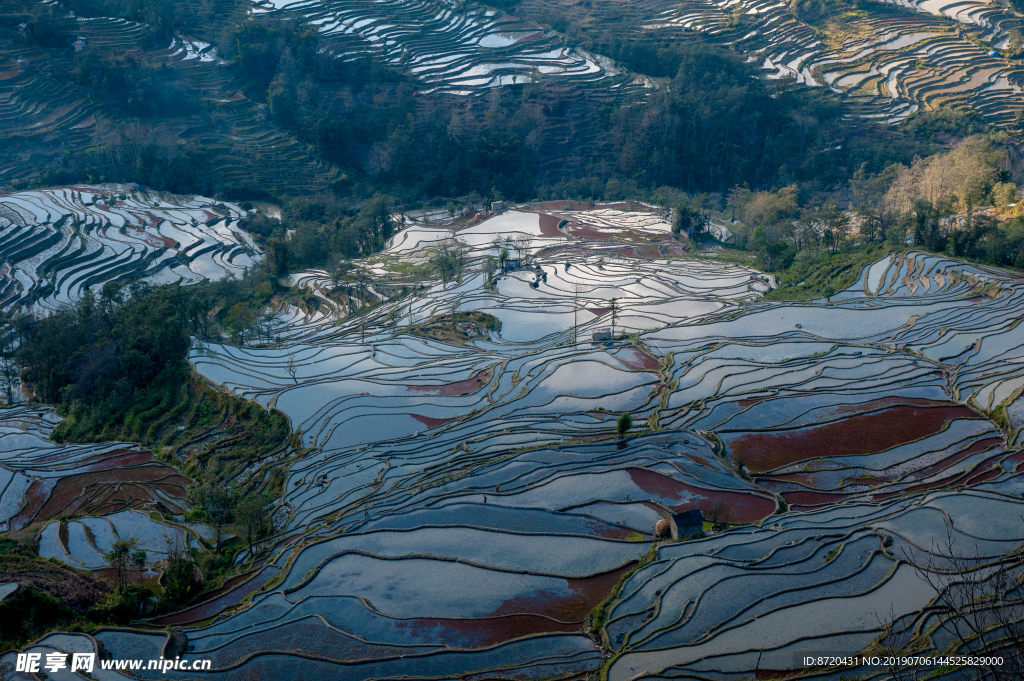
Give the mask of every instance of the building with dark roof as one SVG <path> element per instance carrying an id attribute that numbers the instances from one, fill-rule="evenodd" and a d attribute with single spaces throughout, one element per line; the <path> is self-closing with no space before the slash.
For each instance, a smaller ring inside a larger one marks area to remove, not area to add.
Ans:
<path id="1" fill-rule="evenodd" d="M 693 509 L 672 515 L 670 520 L 673 539 L 702 533 L 703 529 L 704 517 L 702 511 L 698 508 Z"/>

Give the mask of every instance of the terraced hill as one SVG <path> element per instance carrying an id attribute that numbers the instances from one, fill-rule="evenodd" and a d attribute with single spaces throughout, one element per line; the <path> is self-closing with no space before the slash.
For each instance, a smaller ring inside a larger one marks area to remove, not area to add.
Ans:
<path id="1" fill-rule="evenodd" d="M 41 149 L 55 149 L 71 152 L 81 151 L 91 144 L 95 127 L 95 108 L 87 91 L 67 81 L 53 79 L 33 67 L 44 63 L 44 54 L 39 50 L 14 49 L 0 44 L 0 147 L 0 183 L 6 184 L 13 180 L 24 179 L 39 173 L 39 156 L 33 157 Z M 28 68 L 24 70 L 17 64 L 20 59 L 27 60 Z"/>
<path id="2" fill-rule="evenodd" d="M 269 0 L 262 0 L 256 4 L 258 12 L 286 16 L 298 14 L 317 27 L 321 35 L 331 37 L 329 51 L 343 61 L 352 61 L 369 55 L 408 70 L 425 82 L 426 93 L 441 92 L 459 95 L 481 94 L 494 87 L 539 81 L 543 78 L 564 79 L 613 91 L 655 87 L 651 81 L 626 73 L 609 59 L 569 46 L 564 36 L 535 24 L 474 3 L 455 5 L 445 2 L 367 2 L 357 1 L 280 3 Z"/>
<path id="3" fill-rule="evenodd" d="M 80 298 L 86 289 L 98 294 L 106 282 L 140 280 L 158 284 L 239 276 L 263 256 L 249 235 L 236 226 L 246 212 L 231 204 L 222 204 L 203 197 L 180 197 L 118 185 L 71 187 L 13 194 L 0 198 L 0 256 L 4 259 L 0 305 L 5 313 L 51 310 Z"/>
<path id="4" fill-rule="evenodd" d="M 987 54 L 988 48 L 968 41 L 957 25 L 947 21 L 907 15 L 870 13 L 843 22 L 843 34 L 828 37 L 797 20 L 783 5 L 757 2 L 719 3 L 686 3 L 661 10 L 646 27 L 657 31 L 682 29 L 696 31 L 741 50 L 772 72 L 769 78 L 791 78 L 804 85 L 828 87 L 851 98 L 858 115 L 897 123 L 919 109 L 935 109 L 955 103 L 969 105 L 997 126 L 1014 126 L 1023 104 L 1020 67 L 997 54 Z M 980 39 L 992 41 L 992 48 L 1006 47 L 1007 29 L 994 28 Z M 1005 11 L 990 9 L 989 14 L 998 14 L 1003 24 L 1019 25 L 1020 18 Z M 957 13 L 953 18 L 976 25 L 965 13 Z"/>
<path id="5" fill-rule="evenodd" d="M 802 21 L 785 4 L 744 0 L 736 1 L 690 0 L 680 3 L 651 0 L 633 5 L 598 1 L 583 5 L 566 3 L 550 4 L 523 0 L 515 5 L 520 15 L 548 20 L 561 16 L 599 44 L 606 33 L 618 30 L 625 40 L 689 40 L 696 33 L 713 42 L 746 54 L 749 60 L 763 66 L 766 77 L 814 87 L 826 87 L 845 96 L 853 114 L 896 124 L 918 110 L 933 110 L 956 103 L 972 107 L 995 125 L 1018 128 L 1017 117 L 1023 106 L 1020 62 L 990 51 L 1019 49 L 1011 36 L 1020 36 L 1021 16 L 999 5 L 977 2 L 926 2 L 860 3 L 855 11 L 836 6 L 841 18 L 829 24 L 826 14 L 814 27 Z M 893 5 L 906 11 L 893 11 Z"/>
<path id="6" fill-rule="evenodd" d="M 316 157 L 308 146 L 299 142 L 293 135 L 266 122 L 258 105 L 245 97 L 233 83 L 224 61 L 215 58 L 209 44 L 180 37 L 165 49 L 145 52 L 141 41 L 144 24 L 118 19 L 65 16 L 59 8 L 54 16 L 56 24 L 88 40 L 86 50 L 103 55 L 130 54 L 155 68 L 165 65 L 176 70 L 190 89 L 216 110 L 216 117 L 200 116 L 155 121 L 143 126 L 151 137 L 200 145 L 212 154 L 208 171 L 220 187 L 260 189 L 274 193 L 300 194 L 322 190 L 339 177 L 338 169 Z M 74 67 L 70 50 L 48 51 L 0 41 L 0 138 L 4 143 L 0 158 L 0 185 L 34 176 L 65 153 L 76 153 L 111 141 L 109 132 L 126 124 L 122 113 L 97 108 L 87 90 L 55 74 Z M 16 6 L 0 5 L 1 15 L 18 17 L 53 13 L 52 2 Z"/>
<path id="7" fill-rule="evenodd" d="M 468 269 L 459 280 L 432 283 L 401 299 L 379 294 L 380 305 L 360 319 L 280 311 L 282 342 L 274 347 L 241 348 L 215 342 L 194 342 L 189 361 L 211 383 L 287 413 L 309 451 L 292 464 L 275 511 L 276 531 L 238 577 L 187 608 L 147 624 L 181 627 L 173 636 L 132 628 L 52 635 L 31 647 L 35 652 L 108 650 L 115 658 L 156 657 L 173 647 L 185 661 L 210 660 L 215 679 L 331 677 L 350 679 L 483 677 L 572 678 L 605 671 L 610 679 L 726 677 L 769 669 L 773 678 L 805 678 L 800 653 L 819 650 L 846 655 L 912 640 L 918 655 L 979 649 L 957 635 L 942 544 L 950 541 L 987 575 L 1006 574 L 1003 616 L 1024 618 L 1014 583 L 1018 548 L 1024 539 L 1021 432 L 1024 427 L 1024 340 L 1019 331 L 1024 284 L 1017 275 L 911 251 L 882 257 L 828 303 L 758 302 L 775 280 L 739 266 L 669 252 L 662 215 L 630 205 L 579 211 L 551 204 L 527 206 L 455 227 L 468 250 Z M 96 568 L 96 553 L 113 537 L 136 531 L 152 541 L 170 530 L 164 523 L 108 511 L 103 517 L 48 524 L 40 535 L 48 555 L 70 564 Z M 451 230 L 414 225 L 395 235 L 384 253 L 358 265 L 377 274 L 378 292 L 454 235 Z M 470 312 L 500 319 L 485 332 L 450 342 L 416 333 L 431 320 L 439 324 Z M 708 537 L 681 541 L 655 536 L 660 521 L 692 508 L 702 510 Z M 478 267 L 518 237 L 526 265 L 488 280 Z M 295 274 L 295 281 L 336 302 L 325 273 Z M 1000 628 L 986 634 L 986 645 L 1013 660 L 1013 639 Z M 9 425 L 28 461 L 34 421 Z M 613 432 L 617 415 L 632 413 L 634 436 L 619 440 Z M 592 342 L 591 331 L 614 324 L 616 340 Z M 861 666 L 859 675 L 882 680 L 890 670 Z M 174 670 L 142 677 L 195 678 Z M 826 679 L 851 670 L 815 670 Z"/>

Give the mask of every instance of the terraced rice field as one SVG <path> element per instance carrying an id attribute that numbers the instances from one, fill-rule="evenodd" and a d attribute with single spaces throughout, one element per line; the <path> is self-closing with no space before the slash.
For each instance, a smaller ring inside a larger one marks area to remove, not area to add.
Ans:
<path id="1" fill-rule="evenodd" d="M 16 49 L 0 49 L 0 146 L 4 147 L 0 155 L 0 181 L 6 182 L 30 177 L 39 171 L 28 158 L 37 145 L 56 146 L 70 152 L 80 151 L 90 145 L 95 128 L 95 112 L 90 96 L 86 90 L 69 82 L 47 78 L 31 67 L 42 62 L 43 54 L 37 49 L 20 47 Z M 21 70 L 18 66 L 18 59 L 28 59 L 29 69 Z"/>
<path id="2" fill-rule="evenodd" d="M 5 259 L 0 280 L 0 307 L 5 311 L 49 311 L 78 299 L 88 289 L 98 294 L 107 281 L 141 280 L 156 284 L 220 279 L 240 275 L 263 256 L 249 234 L 237 226 L 246 212 L 232 204 L 223 204 L 207 198 L 175 196 L 118 185 L 68 187 L 17 193 L 0 197 L 0 255 Z"/>
<path id="3" fill-rule="evenodd" d="M 3 410 L 0 414 L 0 531 L 21 529 L 33 524 L 59 517 L 79 515 L 103 515 L 146 504 L 180 514 L 187 506 L 184 501 L 190 480 L 170 466 L 154 460 L 152 453 L 130 445 L 114 443 L 101 445 L 57 445 L 47 438 L 60 420 L 51 408 L 20 406 Z"/>
<path id="4" fill-rule="evenodd" d="M 771 79 L 792 79 L 799 84 L 828 88 L 847 97 L 855 115 L 896 124 L 915 112 L 955 104 L 966 104 L 997 126 L 1018 126 L 1017 117 L 1024 108 L 1021 67 L 990 51 L 1007 48 L 1010 31 L 1021 27 L 1021 16 L 989 3 L 900 0 L 892 3 L 921 14 L 882 14 L 869 12 L 867 16 L 843 21 L 844 35 L 834 39 L 825 37 L 797 19 L 785 4 L 756 0 L 692 0 L 679 4 L 651 3 L 646 7 L 653 16 L 646 27 L 658 31 L 696 31 L 747 54 L 750 61 L 761 64 Z"/>
<path id="5" fill-rule="evenodd" d="M 323 190 L 340 176 L 338 169 L 315 156 L 310 147 L 262 118 L 258 104 L 245 97 L 234 85 L 226 65 L 208 43 L 191 36 L 178 36 L 166 49 L 142 51 L 143 38 L 147 25 L 112 17 L 78 17 L 48 0 L 0 8 L 0 16 L 23 18 L 25 14 L 50 15 L 70 33 L 88 39 L 86 50 L 101 55 L 130 55 L 148 65 L 174 69 L 185 84 L 218 113 L 214 123 L 207 117 L 190 117 L 151 122 L 154 135 L 200 145 L 213 154 L 208 172 L 220 187 L 256 187 L 274 193 L 298 194 Z M 73 59 L 24 45 L 0 43 L 0 185 L 37 176 L 49 163 L 55 165 L 62 152 L 75 153 L 106 142 L 101 131 L 124 126 L 116 113 L 97 108 L 86 89 L 52 73 L 74 69 Z M 217 26 L 203 26 L 194 28 L 217 35 Z M 187 6 L 177 9 L 182 21 L 190 14 Z M 26 68 L 18 67 L 19 59 L 27 59 Z"/>
<path id="6" fill-rule="evenodd" d="M 323 35 L 330 38 L 329 54 L 344 62 L 372 57 L 411 72 L 425 83 L 427 92 L 439 92 L 460 95 L 477 95 L 499 86 L 539 82 L 542 78 L 563 79 L 578 83 L 593 84 L 612 93 L 654 87 L 652 82 L 624 71 L 609 59 L 569 45 L 565 37 L 532 21 L 526 21 L 475 3 L 454 4 L 432 0 L 369 2 L 365 0 L 305 0 L 298 2 L 282 0 L 258 0 L 253 13 L 280 16 L 301 15 Z"/>
<path id="7" fill-rule="evenodd" d="M 957 547 L 984 560 L 1000 560 L 1024 543 L 1020 435 L 1024 420 L 1024 334 L 1019 333 L 1024 285 L 1017 275 L 914 252 L 882 258 L 830 303 L 770 303 L 759 300 L 773 280 L 732 264 L 670 254 L 658 213 L 605 206 L 581 212 L 550 205 L 521 207 L 453 230 L 469 247 L 469 270 L 457 281 L 430 284 L 401 299 L 384 298 L 368 320 L 279 312 L 286 342 L 272 349 L 195 342 L 189 360 L 213 384 L 284 411 L 311 450 L 290 468 L 271 555 L 205 601 L 154 623 L 180 627 L 188 643 L 182 659 L 212 659 L 211 678 L 569 678 L 606 668 L 609 678 L 730 678 L 759 669 L 781 679 L 803 673 L 793 655 L 802 651 L 860 652 L 874 642 L 889 621 L 936 651 L 964 651 L 936 603 L 941 596 L 914 571 L 943 569 L 938 543 L 953 537 Z M 108 531 L 121 533 L 124 512 L 44 527 L 42 535 L 56 558 L 89 566 Z M 157 657 L 169 640 L 150 631 L 121 629 L 44 638 L 35 650 L 95 650 L 100 642 L 117 657 Z M 414 225 L 396 235 L 384 253 L 363 263 L 385 291 L 395 262 L 418 262 L 453 231 Z M 657 520 L 695 507 L 734 526 L 697 540 L 652 542 Z M 444 341 L 414 334 L 425 322 L 461 311 L 487 312 L 502 323 L 485 334 Z M 505 236 L 531 235 L 531 262 L 488 285 L 478 267 Z M 27 418 L 7 436 L 43 451 L 48 420 Z M 616 299 L 616 341 L 591 343 L 592 329 L 611 325 L 611 299 Z M 614 437 L 614 418 L 628 410 L 637 425 L 625 442 Z M 306 272 L 295 279 L 326 294 L 328 277 Z M 191 678 L 185 672 L 149 673 L 143 677 Z M 171 531 L 152 520 L 146 536 Z"/>

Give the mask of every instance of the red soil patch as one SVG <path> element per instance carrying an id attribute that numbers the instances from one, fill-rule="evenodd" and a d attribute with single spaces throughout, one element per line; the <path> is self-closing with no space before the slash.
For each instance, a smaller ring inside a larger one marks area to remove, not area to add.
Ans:
<path id="1" fill-rule="evenodd" d="M 617 234 L 614 232 L 601 232 L 596 229 L 582 226 L 577 223 L 571 223 L 564 228 L 572 235 L 579 238 L 606 239 Z"/>
<path id="2" fill-rule="evenodd" d="M 913 473 L 909 477 L 912 479 L 923 479 L 948 468 L 968 457 L 976 453 L 984 451 L 1002 443 L 1001 438 L 988 438 L 974 443 L 969 447 L 953 455 L 927 467 Z"/>
<path id="3" fill-rule="evenodd" d="M 665 241 L 660 244 L 659 249 L 669 256 L 682 256 L 684 252 L 681 244 L 674 241 Z"/>
<path id="4" fill-rule="evenodd" d="M 439 419 L 416 414 L 408 414 L 412 417 L 424 425 L 429 429 L 435 428 L 455 420 L 459 417 L 445 418 Z"/>
<path id="5" fill-rule="evenodd" d="M 492 617 L 509 614 L 530 614 L 548 617 L 563 622 L 581 622 L 601 602 L 606 598 L 622 575 L 636 565 L 635 561 L 616 570 L 590 577 L 565 580 L 567 588 L 573 593 L 568 597 L 545 591 L 529 596 L 519 596 L 506 601 L 487 617 Z"/>
<path id="6" fill-rule="evenodd" d="M 137 452 L 129 452 L 115 456 L 106 457 L 96 463 L 91 465 L 86 468 L 86 472 L 93 472 L 138 465 L 152 461 L 153 453 L 149 451 L 139 451 Z"/>
<path id="7" fill-rule="evenodd" d="M 598 317 L 602 316 L 610 311 L 611 308 L 584 308 L 593 314 Z"/>
<path id="8" fill-rule="evenodd" d="M 234 577 L 225 582 L 223 586 L 208 593 L 202 595 L 204 603 L 232 590 L 235 587 L 251 578 L 257 571 L 253 570 Z"/>
<path id="9" fill-rule="evenodd" d="M 129 504 L 136 499 L 140 505 L 158 500 L 156 495 L 148 488 L 160 486 L 162 490 L 182 499 L 191 480 L 181 475 L 172 467 L 161 464 L 126 467 L 75 474 L 60 479 L 53 488 L 44 505 L 35 512 L 27 522 L 48 520 L 62 514 L 74 512 L 109 500 L 110 492 L 118 489 L 124 496 L 123 504 Z"/>
<path id="10" fill-rule="evenodd" d="M 660 365 L 658 362 L 645 353 L 635 348 L 630 348 L 615 355 L 616 359 L 626 366 L 634 370 L 649 371 L 655 371 L 659 369 Z"/>
<path id="11" fill-rule="evenodd" d="M 958 418 L 980 418 L 967 407 L 949 405 L 932 407 L 898 406 L 871 413 L 856 415 L 839 422 L 781 432 L 749 433 L 733 440 L 727 444 L 734 461 L 741 460 L 751 472 L 768 472 L 777 468 L 811 458 L 853 456 L 879 452 L 937 433 L 949 422 Z"/>
<path id="12" fill-rule="evenodd" d="M 83 460 L 84 463 L 95 461 L 103 460 L 109 457 L 115 457 L 130 451 L 129 449 L 118 449 L 110 451 L 95 454 Z M 56 454 L 39 458 L 35 460 L 36 464 L 43 463 L 49 463 L 55 461 L 62 461 L 66 460 L 67 456 L 66 452 L 59 452 Z"/>
<path id="13" fill-rule="evenodd" d="M 1024 450 L 1023 450 L 1005 458 L 1004 461 L 1010 461 L 1015 463 L 1019 463 L 1024 461 Z"/>
<path id="14" fill-rule="evenodd" d="M 617 252 L 623 257 L 638 258 L 638 254 L 635 248 L 630 247 L 626 247 L 618 250 Z"/>
<path id="15" fill-rule="evenodd" d="M 817 508 L 824 505 L 839 503 L 846 499 L 850 495 L 842 493 L 831 494 L 823 492 L 816 492 L 809 491 L 805 492 L 791 492 L 783 493 L 782 496 L 792 510 Z"/>
<path id="16" fill-rule="evenodd" d="M 482 387 L 490 382 L 492 369 L 488 368 L 480 371 L 466 380 L 454 383 L 438 385 L 407 385 L 406 390 L 426 395 L 456 397 L 475 393 Z"/>
<path id="17" fill-rule="evenodd" d="M 182 611 L 151 620 L 150 623 L 156 625 L 175 625 L 198 621 L 215 615 L 230 606 L 240 603 L 245 597 L 261 588 L 275 575 L 279 572 L 279 568 L 269 565 L 254 577 L 218 597 Z"/>
<path id="18" fill-rule="evenodd" d="M 657 259 L 662 257 L 659 247 L 651 244 L 641 246 L 636 249 L 640 257 L 646 259 Z"/>
<path id="19" fill-rule="evenodd" d="M 775 512 L 776 506 L 774 499 L 764 497 L 751 493 L 747 493 L 705 489 L 685 484 L 673 478 L 648 470 L 636 468 L 626 469 L 635 485 L 647 493 L 657 495 L 665 499 L 673 499 L 683 503 L 669 507 L 674 511 L 679 512 L 697 507 L 702 509 L 707 517 L 713 503 L 720 501 L 724 503 L 732 516 L 731 521 L 736 523 L 755 522 Z"/>
<path id="20" fill-rule="evenodd" d="M 38 511 L 46 501 L 49 496 L 50 486 L 49 487 L 50 480 L 37 480 L 32 482 L 30 486 L 23 497 L 25 505 L 19 513 L 11 519 L 9 527 L 15 530 L 23 528 L 29 524 Z"/>
<path id="21" fill-rule="evenodd" d="M 483 648 L 534 634 L 581 631 L 581 623 L 561 623 L 548 618 L 535 615 L 510 615 L 500 617 L 481 619 L 420 619 L 406 620 L 397 624 L 397 628 L 405 630 L 425 643 L 438 643 L 460 648 Z"/>
<path id="22" fill-rule="evenodd" d="M 153 235 L 138 227 L 132 227 L 134 229 L 148 245 L 156 247 L 165 246 L 169 248 L 173 248 L 176 246 L 176 242 L 168 237 Z"/>
<path id="23" fill-rule="evenodd" d="M 993 457 L 982 462 L 971 470 L 956 476 L 917 485 L 896 491 L 874 495 L 872 499 L 881 500 L 904 494 L 911 494 L 923 491 L 974 485 L 982 483 L 996 477 L 1002 473 L 1002 468 L 991 468 L 998 463 L 1000 457 Z"/>
<path id="24" fill-rule="evenodd" d="M 144 211 L 143 214 L 150 218 L 152 222 L 152 226 L 156 226 L 163 220 L 156 216 L 150 211 Z"/>
<path id="25" fill-rule="evenodd" d="M 564 234 L 558 230 L 558 225 L 563 220 L 559 216 L 542 213 L 539 216 L 539 225 L 542 236 L 552 238 L 565 238 Z"/>
<path id="26" fill-rule="evenodd" d="M 974 443 L 970 446 L 954 454 L 924 468 L 906 475 L 908 480 L 923 479 L 948 468 L 976 453 L 984 451 L 998 445 L 1003 441 L 999 438 L 988 438 Z M 757 484 L 771 490 L 774 483 L 787 482 L 801 485 L 813 489 L 818 489 L 818 475 L 813 472 L 797 472 L 758 479 Z M 885 471 L 879 471 L 870 475 L 866 474 L 855 478 L 850 478 L 845 482 L 872 486 L 876 487 L 899 478 L 896 474 Z"/>

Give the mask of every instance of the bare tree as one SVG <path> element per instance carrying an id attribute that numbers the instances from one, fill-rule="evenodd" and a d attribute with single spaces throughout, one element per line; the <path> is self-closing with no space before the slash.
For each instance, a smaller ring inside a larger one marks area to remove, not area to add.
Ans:
<path id="1" fill-rule="evenodd" d="M 1024 552 L 1019 548 L 1014 552 L 995 558 L 982 557 L 977 546 L 973 552 L 959 548 L 951 522 L 946 519 L 947 538 L 942 542 L 934 542 L 931 550 L 923 556 L 905 548 L 902 553 L 919 577 L 939 594 L 928 610 L 940 619 L 940 627 L 957 639 L 953 646 L 957 654 L 968 654 L 980 657 L 983 662 L 1001 658 L 1002 664 L 991 664 L 960 670 L 970 678 L 989 681 L 1008 681 L 1024 679 Z M 892 618 L 883 631 L 882 647 L 913 646 L 915 641 L 899 640 L 897 618 Z M 894 673 L 894 678 L 913 679 L 913 670 L 902 669 Z"/>
<path id="2" fill-rule="evenodd" d="M 707 514 L 707 518 L 713 525 L 716 530 L 721 529 L 730 523 L 732 518 L 732 512 L 723 501 L 717 500 L 712 503 L 708 509 Z"/>
<path id="3" fill-rule="evenodd" d="M 490 283 L 494 276 L 497 270 L 497 261 L 494 256 L 488 255 L 484 260 L 482 268 L 485 275 L 485 284 Z"/>
<path id="4" fill-rule="evenodd" d="M 433 248 L 430 256 L 430 260 L 435 270 L 440 276 L 444 284 L 461 277 L 465 265 L 468 248 L 461 240 L 449 238 L 442 241 Z"/>
<path id="5" fill-rule="evenodd" d="M 513 245 L 519 257 L 520 262 L 524 263 L 529 256 L 533 241 L 534 240 L 532 236 L 525 234 L 519 234 L 513 241 Z"/>

